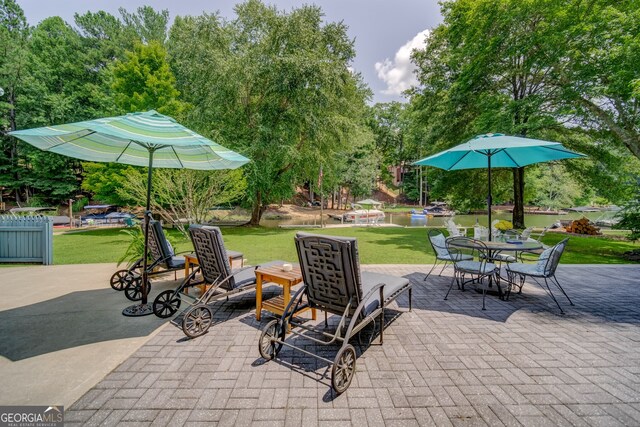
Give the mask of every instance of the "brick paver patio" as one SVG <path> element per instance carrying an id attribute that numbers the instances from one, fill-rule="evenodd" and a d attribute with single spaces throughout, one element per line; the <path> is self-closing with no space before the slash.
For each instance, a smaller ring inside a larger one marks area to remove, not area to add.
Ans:
<path id="1" fill-rule="evenodd" d="M 329 425 L 576 425 L 581 426 L 640 425 L 640 266 L 559 266 L 558 277 L 576 305 L 571 308 L 558 291 L 557 295 L 567 314 L 562 317 L 552 300 L 531 283 L 507 302 L 488 296 L 487 311 L 480 311 L 482 294 L 453 290 L 448 301 L 442 301 L 451 276 L 434 276 L 423 282 L 427 266 L 365 266 L 366 269 L 409 277 L 414 284 L 413 312 L 407 312 L 407 296 L 399 298 L 397 309 L 388 312 L 384 346 L 373 344 L 359 352 L 356 377 L 350 388 L 340 397 L 332 393 L 326 364 L 284 348 L 277 361 L 263 362 L 256 347 L 262 327 L 270 318 L 256 322 L 251 293 L 214 306 L 216 324 L 206 336 L 187 341 L 181 330 L 169 325 L 68 409 L 65 421 L 85 424 L 188 425 L 281 425 L 300 426 Z M 332 359 L 336 346 L 328 353 Z"/>

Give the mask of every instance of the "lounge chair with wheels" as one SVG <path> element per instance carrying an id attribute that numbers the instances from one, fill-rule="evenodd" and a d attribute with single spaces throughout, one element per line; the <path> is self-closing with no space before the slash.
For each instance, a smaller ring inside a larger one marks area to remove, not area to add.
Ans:
<path id="1" fill-rule="evenodd" d="M 409 292 L 409 310 L 411 310 L 411 285 L 408 279 L 387 275 L 360 271 L 358 256 L 357 242 L 355 238 L 338 237 L 298 233 L 295 238 L 295 242 L 302 273 L 304 284 L 290 301 L 281 318 L 269 322 L 264 328 L 259 341 L 259 350 L 262 357 L 268 360 L 274 359 L 284 345 L 324 361 L 332 366 L 331 381 L 332 387 L 338 394 L 344 392 L 350 385 L 356 370 L 356 351 L 349 341 L 372 321 L 380 323 L 380 343 L 383 343 L 384 317 L 384 309 L 406 291 Z M 314 308 L 340 317 L 337 327 L 334 333 L 305 325 L 295 319 L 293 314 L 306 307 Z M 342 343 L 333 361 L 315 354 L 286 340 L 286 331 L 291 327 L 292 336 L 303 337 L 321 345 L 328 345 L 338 342 Z"/>
<path id="2" fill-rule="evenodd" d="M 152 219 L 149 224 L 149 237 L 148 242 L 149 248 L 150 260 L 147 265 L 147 278 L 152 277 L 171 272 L 176 272 L 184 269 L 185 263 L 184 257 L 174 253 L 173 249 L 166 238 L 160 222 Z M 123 290 L 127 298 L 132 301 L 137 301 L 142 299 L 142 281 L 143 259 L 141 258 L 136 261 L 127 269 L 118 270 L 112 275 L 110 283 L 113 289 L 121 291 Z M 147 294 L 151 287 L 150 282 L 147 282 Z M 144 234 L 144 221 L 141 225 Z"/>
<path id="3" fill-rule="evenodd" d="M 556 270 L 569 238 L 566 238 L 554 246 L 546 249 L 541 253 L 536 264 L 516 263 L 511 263 L 507 265 L 506 270 L 509 282 L 511 283 L 511 287 L 518 287 L 521 294 L 526 278 L 530 278 L 536 283 L 551 297 L 563 314 L 565 313 L 554 295 L 549 284 L 550 281 L 563 293 L 571 305 L 574 305 L 571 300 L 558 281 L 555 275 Z M 541 282 L 544 281 L 544 287 Z M 509 293 L 506 294 L 508 299 Z"/>
<path id="4" fill-rule="evenodd" d="M 471 260 L 474 258 L 470 255 L 464 254 L 451 254 L 446 247 L 446 239 L 442 233 L 438 230 L 433 229 L 428 231 L 427 236 L 432 249 L 435 256 L 435 260 L 433 265 L 429 272 L 423 280 L 426 280 L 440 262 L 444 263 L 439 275 L 440 276 L 448 264 L 456 261 L 465 260 Z"/>
<path id="5" fill-rule="evenodd" d="M 184 311 L 181 321 L 181 326 L 185 335 L 191 338 L 200 336 L 207 332 L 213 321 L 213 313 L 209 304 L 223 298 L 227 298 L 231 295 L 255 289 L 256 285 L 255 266 L 232 269 L 229 260 L 229 256 L 224 246 L 223 238 L 219 228 L 213 226 L 191 225 L 189 231 L 198 260 L 199 265 L 180 283 L 176 289 L 163 291 L 154 299 L 152 307 L 155 315 L 162 318 L 172 317 L 179 309 L 183 299 L 191 302 L 190 306 Z M 184 288 L 203 285 L 206 289 L 198 298 L 183 293 Z M 265 265 L 281 263 L 283 261 L 276 261 Z M 194 280 L 200 272 L 201 280 Z"/>

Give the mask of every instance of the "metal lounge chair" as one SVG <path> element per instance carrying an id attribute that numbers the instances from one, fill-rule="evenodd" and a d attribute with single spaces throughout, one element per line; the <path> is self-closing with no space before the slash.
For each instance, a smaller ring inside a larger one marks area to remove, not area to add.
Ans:
<path id="1" fill-rule="evenodd" d="M 384 311 L 387 306 L 405 291 L 409 291 L 409 310 L 411 310 L 411 285 L 408 279 L 387 275 L 360 271 L 356 238 L 336 237 L 299 233 L 294 237 L 302 273 L 304 284 L 290 301 L 281 318 L 269 322 L 264 328 L 259 341 L 259 350 L 262 357 L 268 360 L 274 359 L 284 345 L 324 361 L 332 366 L 331 381 L 332 387 L 338 394 L 344 392 L 349 386 L 354 376 L 356 365 L 356 351 L 349 341 L 366 326 L 377 319 L 380 324 L 380 343 L 383 343 Z M 307 326 L 295 320 L 294 313 L 305 307 L 315 308 L 340 317 L 335 333 L 329 333 L 323 330 Z M 285 340 L 285 335 L 290 326 L 292 335 L 305 337 L 320 345 L 329 345 L 338 342 L 343 343 L 333 361 L 296 346 Z M 311 336 L 319 333 L 324 339 Z"/>
<path id="2" fill-rule="evenodd" d="M 527 277 L 531 278 L 544 290 L 549 294 L 560 310 L 563 315 L 565 313 L 550 288 L 549 281 L 555 284 L 569 301 L 570 305 L 574 305 L 571 300 L 558 281 L 555 275 L 556 270 L 569 238 L 566 238 L 554 246 L 546 249 L 542 252 L 536 264 L 514 263 L 508 264 L 506 268 L 508 279 L 512 286 L 518 286 L 520 294 Z M 521 280 L 515 282 L 516 276 Z M 544 287 L 540 281 L 539 280 L 544 280 Z M 510 291 L 506 294 L 508 299 Z"/>
<path id="3" fill-rule="evenodd" d="M 159 221 L 151 220 L 149 224 L 149 250 L 151 261 L 147 266 L 147 277 L 151 277 L 184 269 L 185 263 L 184 257 L 176 254 L 174 252 L 166 238 Z M 137 301 L 142 299 L 142 278 L 143 260 L 141 257 L 127 269 L 119 270 L 112 275 L 110 282 L 112 288 L 116 290 L 124 290 L 125 296 L 132 301 Z M 150 290 L 151 284 L 147 282 L 147 294 Z M 144 231 L 144 221 L 141 225 Z"/>
<path id="4" fill-rule="evenodd" d="M 439 275 L 440 277 L 448 264 L 461 260 L 471 260 L 474 258 L 470 255 L 464 254 L 457 254 L 453 255 L 447 250 L 446 243 L 446 239 L 442 233 L 438 230 L 433 229 L 428 231 L 427 236 L 435 257 L 434 263 L 431 269 L 424 279 L 426 281 L 439 262 L 442 261 L 443 265 Z"/>
<path id="5" fill-rule="evenodd" d="M 485 303 L 487 287 L 495 285 L 500 296 L 504 295 L 499 282 L 497 279 L 499 270 L 496 264 L 488 261 L 490 258 L 490 252 L 486 244 L 482 241 L 466 237 L 454 237 L 446 239 L 447 249 L 453 256 L 460 257 L 464 255 L 471 256 L 471 260 L 465 259 L 454 262 L 454 275 L 444 300 L 447 300 L 449 294 L 455 282 L 462 291 L 466 283 L 473 282 L 482 287 L 483 293 L 483 301 L 482 310 L 486 309 Z M 487 283 L 484 283 L 484 279 L 487 279 Z M 477 257 L 478 261 L 473 260 Z M 466 280 L 467 275 L 470 279 Z"/>
<path id="6" fill-rule="evenodd" d="M 212 311 L 208 304 L 237 293 L 255 289 L 256 279 L 254 271 L 256 267 L 248 267 L 232 270 L 229 261 L 229 256 L 224 246 L 223 238 L 219 228 L 213 226 L 191 225 L 189 231 L 198 260 L 199 266 L 180 283 L 176 289 L 163 291 L 153 300 L 153 311 L 156 316 L 163 318 L 167 318 L 175 314 L 180 307 L 183 298 L 192 301 L 191 306 L 184 311 L 181 324 L 183 331 L 188 337 L 193 338 L 200 336 L 207 332 L 213 321 Z M 182 292 L 186 287 L 204 285 L 208 287 L 197 299 Z M 202 273 L 202 279 L 198 281 L 193 281 L 198 273 Z M 280 260 L 268 264 L 282 263 Z"/>

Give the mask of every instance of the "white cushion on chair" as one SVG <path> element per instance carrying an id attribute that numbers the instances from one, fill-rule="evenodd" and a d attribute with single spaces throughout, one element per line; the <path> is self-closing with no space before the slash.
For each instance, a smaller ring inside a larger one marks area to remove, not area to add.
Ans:
<path id="1" fill-rule="evenodd" d="M 518 274 L 522 274 L 531 276 L 542 277 L 544 276 L 544 266 L 542 271 L 538 270 L 538 266 L 539 265 L 535 264 L 515 263 L 511 263 L 506 266 L 508 272 L 512 272 Z"/>
<path id="2" fill-rule="evenodd" d="M 496 265 L 492 263 L 483 263 L 478 261 L 474 261 L 465 260 L 454 263 L 456 270 L 465 272 L 469 273 L 480 274 L 489 274 L 496 270 Z"/>

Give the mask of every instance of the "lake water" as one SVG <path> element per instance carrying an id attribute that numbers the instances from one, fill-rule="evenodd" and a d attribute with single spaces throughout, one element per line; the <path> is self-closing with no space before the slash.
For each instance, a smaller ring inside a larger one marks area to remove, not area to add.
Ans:
<path id="1" fill-rule="evenodd" d="M 552 224 L 560 220 L 573 220 L 585 217 L 593 221 L 602 216 L 605 212 L 589 212 L 585 213 L 575 212 L 569 212 L 568 214 L 562 215 L 525 215 L 525 225 L 535 227 L 543 228 Z M 421 217 L 413 217 L 407 213 L 395 213 L 391 214 L 387 213 L 384 222 L 407 227 L 422 227 L 426 226 L 435 227 L 443 227 L 446 220 L 452 217 L 435 217 L 431 218 Z M 308 226 L 320 224 L 320 213 L 316 218 L 304 220 L 300 219 L 276 220 L 262 220 L 261 225 L 267 227 L 277 227 L 281 225 L 293 226 L 298 225 Z M 455 215 L 453 218 L 455 223 L 463 226 L 472 227 L 477 221 L 482 225 L 487 225 L 487 215 Z M 496 213 L 492 214 L 492 220 L 501 219 L 512 221 L 512 213 Z M 340 224 L 340 222 L 330 218 L 325 214 L 324 221 L 325 225 Z"/>

